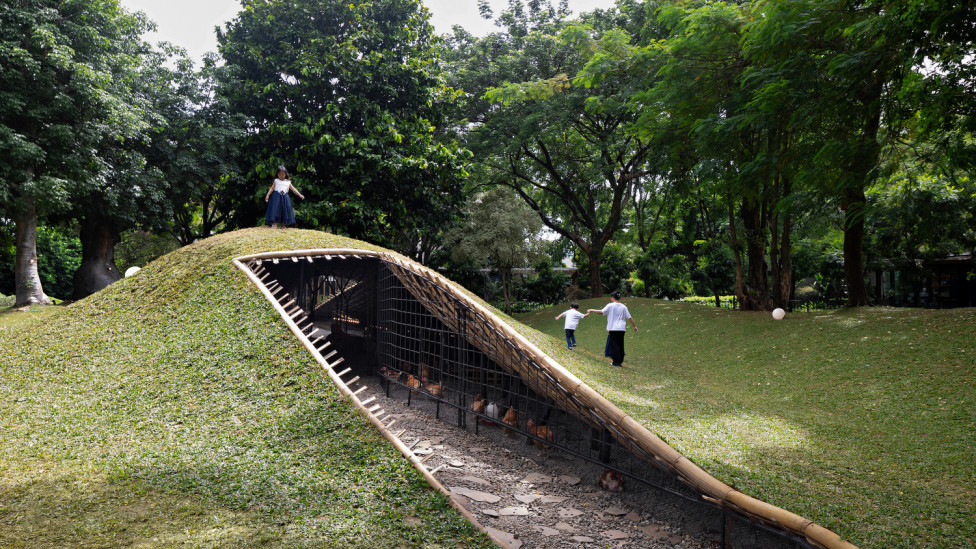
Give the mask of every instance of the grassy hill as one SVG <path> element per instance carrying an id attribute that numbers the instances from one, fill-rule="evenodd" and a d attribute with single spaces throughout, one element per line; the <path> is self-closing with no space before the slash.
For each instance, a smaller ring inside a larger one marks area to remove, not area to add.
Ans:
<path id="1" fill-rule="evenodd" d="M 371 246 L 316 231 L 252 229 L 214 237 L 159 259 L 136 275 L 76 304 L 30 313 L 6 310 L 0 321 L 0 547 L 232 546 L 347 547 L 459 546 L 488 547 L 492 543 L 463 519 L 336 391 L 270 306 L 229 262 L 235 256 L 269 250 L 338 246 Z"/>
<path id="2" fill-rule="evenodd" d="M 465 522 L 337 393 L 266 302 L 230 264 L 231 257 L 263 251 L 323 247 L 375 247 L 316 231 L 251 229 L 215 237 L 165 256 L 134 276 L 72 306 L 41 309 L 36 312 L 0 311 L 0 547 L 298 546 L 361 547 L 439 546 L 488 547 L 490 542 Z M 601 316 L 586 318 L 577 333 L 580 350 L 565 350 L 558 307 L 523 317 L 514 327 L 586 382 L 717 477 L 747 493 L 815 520 L 863 547 L 976 547 L 976 391 L 976 312 L 879 309 L 794 314 L 777 323 L 766 314 L 738 312 L 657 300 L 626 299 L 642 331 L 628 334 L 625 368 L 611 368 L 602 356 L 605 322 Z M 587 300 L 582 308 L 603 306 L 604 300 Z"/>
<path id="3" fill-rule="evenodd" d="M 554 337 L 535 336 L 541 346 L 594 388 L 718 478 L 747 493 L 807 517 L 835 531 L 862 547 L 976 547 L 976 310 L 867 309 L 792 314 L 777 322 L 767 313 L 735 312 L 690 304 L 644 299 L 625 299 L 642 332 L 627 334 L 625 368 L 611 368 L 602 356 L 605 339 L 605 318 L 591 314 L 578 329 L 579 355 L 564 350 L 561 322 L 553 319 L 566 305 L 519 317 L 521 321 Z M 601 308 L 607 300 L 586 300 L 581 308 Z"/>

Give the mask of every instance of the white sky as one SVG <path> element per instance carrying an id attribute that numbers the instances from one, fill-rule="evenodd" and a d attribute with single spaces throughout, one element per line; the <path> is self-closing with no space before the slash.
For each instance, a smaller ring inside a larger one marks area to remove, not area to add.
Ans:
<path id="1" fill-rule="evenodd" d="M 192 58 L 199 61 L 205 52 L 217 50 L 214 27 L 221 26 L 235 16 L 241 5 L 239 0 L 121 0 L 121 4 L 130 11 L 142 11 L 157 24 L 157 31 L 145 37 L 149 42 L 169 41 L 186 49 Z M 473 34 L 484 35 L 495 29 L 491 21 L 482 20 L 478 14 L 477 0 L 422 0 L 431 12 L 433 24 L 437 33 L 449 33 L 453 25 L 459 24 Z M 608 8 L 614 4 L 614 0 L 569 0 L 569 6 L 575 15 L 598 8 Z M 507 0 L 489 0 L 496 17 L 507 5 Z"/>

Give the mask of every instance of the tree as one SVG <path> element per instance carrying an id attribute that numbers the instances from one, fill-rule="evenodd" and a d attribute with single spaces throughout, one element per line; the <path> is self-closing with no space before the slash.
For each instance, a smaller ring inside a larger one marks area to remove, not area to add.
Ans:
<path id="1" fill-rule="evenodd" d="M 5 211 L 17 225 L 16 304 L 49 303 L 37 274 L 36 238 L 38 219 L 50 213 L 65 214 L 69 203 L 79 204 L 78 196 L 104 183 L 108 164 L 98 153 L 131 135 L 140 124 L 139 106 L 127 94 L 132 64 L 137 61 L 142 42 L 138 38 L 147 25 L 143 17 L 124 13 L 116 0 L 100 0 L 93 2 L 38 0 L 26 0 L 0 7 L 0 194 Z M 98 201 L 84 204 L 92 218 Z M 83 249 L 88 234 L 83 219 Z"/>
<path id="2" fill-rule="evenodd" d="M 530 265 L 540 254 L 538 236 L 542 223 L 534 213 L 507 188 L 498 187 L 483 193 L 477 194 L 469 200 L 464 221 L 452 234 L 454 260 L 461 262 L 468 260 L 484 265 L 492 266 L 498 273 L 502 283 L 507 314 L 511 312 L 512 288 L 512 270 L 517 267 Z"/>
<path id="3" fill-rule="evenodd" d="M 453 100 L 453 92 L 442 84 L 428 13 L 418 0 L 382 0 L 358 4 L 333 0 L 270 1 L 249 3 L 218 35 L 220 51 L 227 62 L 230 79 L 226 87 L 232 110 L 246 114 L 249 132 L 243 144 L 245 161 L 253 164 L 237 197 L 235 224 L 251 224 L 265 204 L 257 199 L 269 183 L 276 165 L 284 164 L 292 170 L 296 184 L 308 198 L 297 214 L 305 223 L 384 243 L 392 241 L 394 232 L 444 226 L 462 203 L 465 152 L 444 133 L 444 106 Z"/>
<path id="4" fill-rule="evenodd" d="M 490 184 L 511 187 L 535 211 L 546 226 L 576 245 L 588 259 L 590 286 L 593 296 L 602 295 L 601 266 L 605 247 L 617 235 L 650 146 L 625 130 L 633 116 L 627 107 L 624 86 L 609 84 L 596 88 L 570 85 L 568 74 L 580 70 L 584 57 L 579 53 L 617 22 L 609 15 L 593 19 L 593 25 L 572 28 L 561 38 L 557 33 L 564 27 L 556 10 L 547 11 L 544 4 L 531 4 L 526 12 L 520 2 L 513 2 L 499 20 L 507 27 L 507 35 L 491 36 L 481 42 L 480 52 L 492 49 L 488 69 L 492 81 L 509 83 L 485 91 L 489 104 L 474 104 L 484 110 L 470 116 L 480 122 L 471 130 L 468 144 L 488 171 Z M 465 90 L 477 94 L 479 81 Z M 475 55 L 471 61 L 479 66 L 484 62 Z M 532 82 L 541 80 L 546 84 L 537 87 Z"/>
<path id="5" fill-rule="evenodd" d="M 246 132 L 244 115 L 231 111 L 225 91 L 221 87 L 226 80 L 227 68 L 219 65 L 217 56 L 210 54 L 206 56 L 201 67 L 195 70 L 191 61 L 178 49 L 168 48 L 167 54 L 156 56 L 146 71 L 146 83 L 152 90 L 149 96 L 156 122 L 147 134 L 145 154 L 149 167 L 155 170 L 169 183 L 172 217 L 156 228 L 169 231 L 181 243 L 185 245 L 210 236 L 229 219 L 234 210 L 234 189 L 242 187 L 244 183 L 240 175 L 240 143 Z M 169 66 L 175 60 L 175 69 Z"/>

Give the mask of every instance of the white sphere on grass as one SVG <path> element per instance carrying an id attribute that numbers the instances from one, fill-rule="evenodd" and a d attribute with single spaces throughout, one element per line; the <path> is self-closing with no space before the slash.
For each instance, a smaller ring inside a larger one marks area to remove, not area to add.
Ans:
<path id="1" fill-rule="evenodd" d="M 784 318 L 786 313 L 785 313 L 784 309 L 780 308 L 777 308 L 772 311 L 772 315 L 774 319 L 779 320 L 783 319 Z"/>
<path id="2" fill-rule="evenodd" d="M 138 266 L 134 266 L 129 268 L 125 271 L 124 277 L 129 277 L 135 274 L 142 269 Z"/>

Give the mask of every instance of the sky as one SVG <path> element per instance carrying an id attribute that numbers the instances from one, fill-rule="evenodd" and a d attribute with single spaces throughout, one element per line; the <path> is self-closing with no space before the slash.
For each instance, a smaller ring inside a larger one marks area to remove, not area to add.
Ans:
<path id="1" fill-rule="evenodd" d="M 142 11 L 157 24 L 157 31 L 144 37 L 151 42 L 167 41 L 186 49 L 191 57 L 199 62 L 204 53 L 217 50 L 215 28 L 232 19 L 240 9 L 240 0 L 121 0 L 121 4 L 130 11 Z M 473 34 L 484 35 L 496 29 L 491 22 L 481 19 L 478 13 L 477 0 L 421 0 L 431 12 L 431 19 L 437 33 L 449 33 L 453 25 L 459 24 Z M 569 0 L 569 8 L 576 14 L 594 9 L 612 7 L 614 0 Z M 496 15 L 507 6 L 507 0 L 490 0 L 490 4 Z"/>

